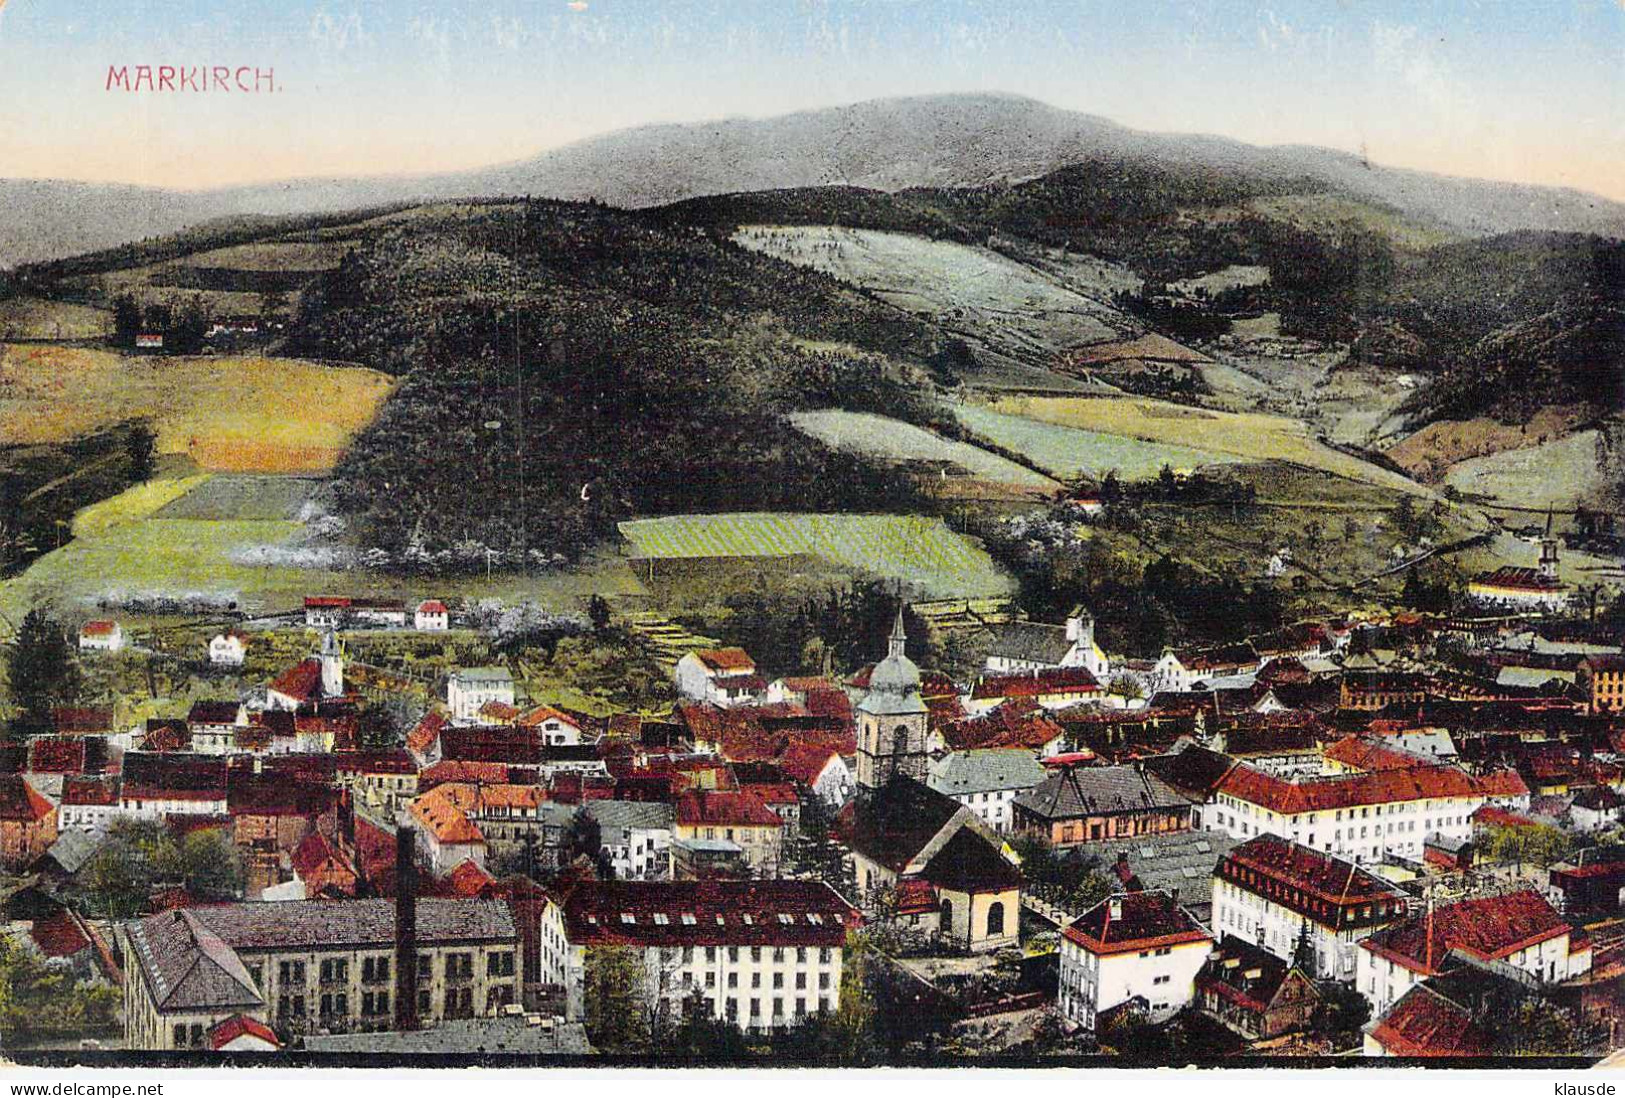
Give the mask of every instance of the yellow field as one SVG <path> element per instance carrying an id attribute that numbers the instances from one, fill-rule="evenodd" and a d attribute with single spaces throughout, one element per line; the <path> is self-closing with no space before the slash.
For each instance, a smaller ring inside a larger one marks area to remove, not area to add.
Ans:
<path id="1" fill-rule="evenodd" d="M 126 357 L 104 351 L 41 345 L 0 345 L 0 437 L 17 444 L 61 441 L 132 418 L 148 417 L 156 424 L 159 452 L 189 455 L 203 470 L 224 472 L 309 473 L 329 470 L 356 433 L 372 419 L 393 384 L 387 375 L 357 367 L 327 367 L 299 360 L 256 357 Z"/>
<path id="2" fill-rule="evenodd" d="M 88 306 L 30 297 L 19 297 L 0 301 L 0 339 L 90 339 L 102 337 L 111 326 L 110 313 Z"/>
<path id="3" fill-rule="evenodd" d="M 1344 477 L 1406 491 L 1426 493 L 1408 479 L 1330 448 L 1312 438 L 1301 421 L 1263 414 L 1221 412 L 1147 399 L 1096 397 L 1004 397 L 988 404 L 993 411 L 1058 425 L 1153 442 L 1221 453 L 1256 461 L 1276 460 L 1310 467 Z"/>

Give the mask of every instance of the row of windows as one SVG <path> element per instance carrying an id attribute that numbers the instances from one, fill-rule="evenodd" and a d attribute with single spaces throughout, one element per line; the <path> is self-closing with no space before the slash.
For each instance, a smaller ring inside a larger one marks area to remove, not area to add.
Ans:
<path id="1" fill-rule="evenodd" d="M 667 962 L 674 962 L 680 959 L 683 964 L 690 964 L 702 953 L 701 947 L 661 947 L 661 959 Z M 727 946 L 727 962 L 736 963 L 740 961 L 742 949 L 748 948 L 748 956 L 751 963 L 762 963 L 766 947 L 758 946 L 743 947 Z M 793 952 L 795 964 L 808 964 L 814 955 L 810 947 L 794 947 Z M 791 947 L 771 947 L 771 962 L 783 964 L 792 953 Z M 835 952 L 829 947 L 819 947 L 816 952 L 817 964 L 829 965 Z M 719 947 L 706 945 L 703 949 L 703 960 L 708 963 L 717 961 Z"/>
<path id="2" fill-rule="evenodd" d="M 763 1016 L 764 999 L 754 997 L 747 1000 L 748 1010 L 748 1018 L 754 1022 Z M 731 1021 L 737 1021 L 739 1017 L 739 1000 L 734 997 L 726 997 L 724 1005 L 724 1016 Z M 772 1017 L 776 1019 L 786 1017 L 787 999 L 775 996 L 770 1002 Z M 808 1012 L 809 1000 L 805 997 L 797 997 L 794 1001 L 794 1012 L 796 1017 L 804 1017 Z M 812 1001 L 814 1009 L 826 1012 L 832 1010 L 832 1001 L 828 996 Z"/>
<path id="3" fill-rule="evenodd" d="M 391 980 L 392 962 L 388 956 L 362 958 L 361 979 L 363 983 L 383 983 Z M 445 954 L 445 976 L 452 979 L 473 978 L 475 965 L 473 952 L 462 951 Z M 349 958 L 330 958 L 321 960 L 318 971 L 320 984 L 332 984 L 349 982 Z M 493 977 L 507 977 L 515 974 L 515 957 L 512 951 L 488 952 L 486 959 L 486 974 Z M 283 988 L 305 984 L 307 973 L 305 962 L 296 960 L 280 961 L 278 968 L 279 986 Z M 418 974 L 421 979 L 429 979 L 433 973 L 433 954 L 418 954 Z M 263 966 L 257 962 L 246 966 L 256 985 L 263 987 Z"/>
<path id="4" fill-rule="evenodd" d="M 794 986 L 796 990 L 806 990 L 808 986 L 808 973 L 798 972 L 794 974 Z M 772 975 L 771 987 L 775 990 L 785 989 L 785 973 L 775 971 Z M 818 974 L 817 987 L 821 990 L 829 990 L 831 986 L 831 973 L 822 972 Z M 727 988 L 732 989 L 739 988 L 739 973 L 730 971 L 727 975 Z M 749 986 L 753 989 L 762 988 L 762 972 L 752 972 Z M 715 972 L 705 972 L 704 977 L 704 986 L 709 989 L 715 986 Z"/>

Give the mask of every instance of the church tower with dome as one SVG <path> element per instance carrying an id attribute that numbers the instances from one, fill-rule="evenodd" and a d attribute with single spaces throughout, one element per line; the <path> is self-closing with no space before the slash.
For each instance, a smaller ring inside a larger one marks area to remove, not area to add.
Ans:
<path id="1" fill-rule="evenodd" d="M 928 775 L 927 708 L 921 696 L 921 678 L 919 669 L 905 654 L 906 636 L 901 604 L 888 643 L 888 655 L 871 670 L 867 693 L 857 707 L 857 782 L 860 794 L 876 792 L 896 776 L 905 776 L 924 783 Z"/>

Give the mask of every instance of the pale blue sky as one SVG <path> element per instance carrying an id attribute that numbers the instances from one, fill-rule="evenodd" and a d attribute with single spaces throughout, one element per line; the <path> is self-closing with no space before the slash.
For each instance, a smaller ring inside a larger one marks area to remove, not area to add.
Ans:
<path id="1" fill-rule="evenodd" d="M 0 0 L 0 175 L 69 177 L 194 187 L 304 175 L 454 169 L 514 159 L 585 136 L 639 123 L 766 115 L 881 96 L 971 90 L 1007 90 L 1147 129 L 1217 133 L 1259 143 L 1309 143 L 1367 152 L 1377 162 L 1462 174 L 1576 186 L 1625 198 L 1625 0 L 1240 3 L 1067 0 L 740 0 L 481 0 L 477 2 L 170 0 Z M 282 91 L 265 95 L 132 95 L 104 90 L 108 64 L 250 64 L 274 69 Z"/>

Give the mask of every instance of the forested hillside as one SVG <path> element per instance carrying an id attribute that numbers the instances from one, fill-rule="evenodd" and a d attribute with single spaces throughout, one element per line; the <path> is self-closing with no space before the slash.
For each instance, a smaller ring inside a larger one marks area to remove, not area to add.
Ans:
<path id="1" fill-rule="evenodd" d="M 335 497 L 366 543 L 412 559 L 522 560 L 574 552 L 630 514 L 782 508 L 801 510 L 908 510 L 915 502 L 910 483 L 898 473 L 816 442 L 782 423 L 784 412 L 840 407 L 920 421 L 930 417 L 921 381 L 903 361 L 925 359 L 939 351 L 939 333 L 818 275 L 742 251 L 692 229 L 656 227 L 602 207 L 536 201 L 431 213 L 372 230 L 306 297 L 289 342 L 297 353 L 363 362 L 405 377 L 398 391 L 335 471 Z"/>

